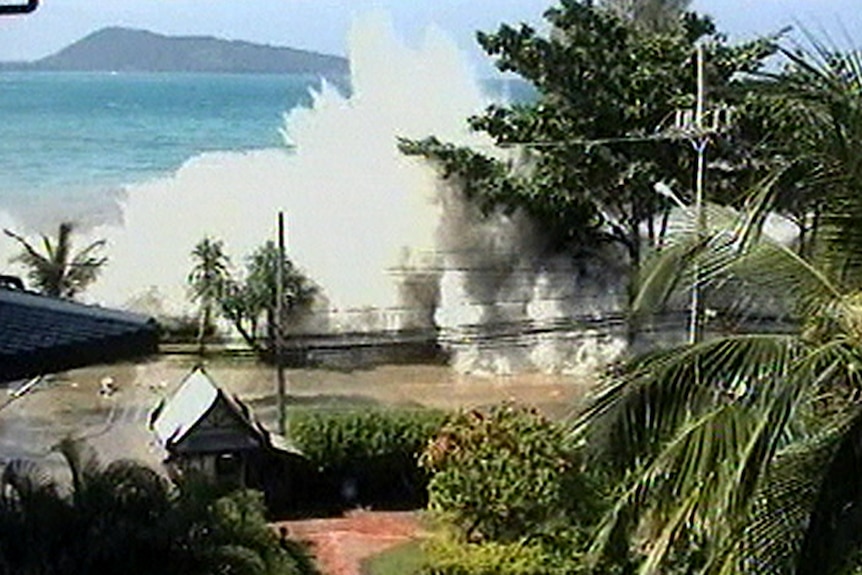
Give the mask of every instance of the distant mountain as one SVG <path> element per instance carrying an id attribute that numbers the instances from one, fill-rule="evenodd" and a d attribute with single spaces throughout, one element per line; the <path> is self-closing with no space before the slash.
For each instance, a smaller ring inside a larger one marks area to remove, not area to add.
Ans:
<path id="1" fill-rule="evenodd" d="M 172 37 L 141 30 L 112 27 L 100 30 L 89 35 L 54 54 L 33 62 L 0 64 L 0 69 L 68 71 L 169 72 L 234 73 L 308 73 L 331 77 L 348 73 L 349 65 L 345 58 L 284 47 L 276 47 L 241 41 L 230 41 L 209 37 Z"/>

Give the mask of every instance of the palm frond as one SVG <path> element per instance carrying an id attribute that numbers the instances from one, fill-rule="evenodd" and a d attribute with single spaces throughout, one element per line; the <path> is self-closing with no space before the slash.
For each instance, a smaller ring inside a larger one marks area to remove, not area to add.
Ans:
<path id="1" fill-rule="evenodd" d="M 808 261 L 793 250 L 776 242 L 767 240 L 759 243 L 748 251 L 733 264 L 731 272 L 738 281 L 742 289 L 753 290 L 769 298 L 784 300 L 791 309 L 800 317 L 812 317 L 822 312 L 843 298 L 843 292 L 823 270 Z"/>
<path id="2" fill-rule="evenodd" d="M 862 543 L 862 484 L 859 480 L 862 475 L 862 411 L 857 410 L 855 418 L 845 428 L 834 434 L 835 440 L 834 452 L 822 475 L 804 535 L 797 565 L 797 573 L 825 572 L 830 574 L 846 563 L 850 555 L 857 553 Z"/>
<path id="3" fill-rule="evenodd" d="M 573 433 L 586 439 L 589 449 L 604 453 L 612 453 L 623 469 L 636 466 L 638 458 L 651 453 L 685 421 L 710 407 L 724 402 L 756 399 L 761 387 L 785 377 L 791 368 L 792 362 L 801 352 L 798 340 L 791 335 L 773 334 L 754 334 L 729 336 L 697 344 L 656 352 L 625 364 L 588 398 L 586 407 L 571 424 Z"/>
<path id="4" fill-rule="evenodd" d="M 53 449 L 63 457 L 72 475 L 73 497 L 78 497 L 83 493 L 87 482 L 92 478 L 98 476 L 102 468 L 95 451 L 92 446 L 84 442 L 73 439 L 65 436 Z"/>

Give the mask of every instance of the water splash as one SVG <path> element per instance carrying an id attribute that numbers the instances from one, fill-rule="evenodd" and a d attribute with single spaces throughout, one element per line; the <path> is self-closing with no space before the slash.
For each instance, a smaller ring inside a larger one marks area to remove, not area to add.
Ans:
<path id="1" fill-rule="evenodd" d="M 290 257 L 323 288 L 324 296 L 307 328 L 337 331 L 372 331 L 411 328 L 440 329 L 443 343 L 453 351 L 454 366 L 464 372 L 576 371 L 619 353 L 620 339 L 554 327 L 575 315 L 600 314 L 619 306 L 620 290 L 613 271 L 595 269 L 579 276 L 568 258 L 549 255 L 542 232 L 519 214 L 482 216 L 453 185 L 441 182 L 432 166 L 418 158 L 406 157 L 397 150 L 397 137 L 422 138 L 433 133 L 442 140 L 489 149 L 490 141 L 467 130 L 466 119 L 487 105 L 480 88 L 457 48 L 439 32 L 431 29 L 419 49 L 407 49 L 399 42 L 386 18 L 376 14 L 358 21 L 350 37 L 351 95 L 325 84 L 314 94 L 311 108 L 297 108 L 287 113 L 283 131 L 289 147 L 243 153 L 209 153 L 190 159 L 173 175 L 126 188 L 120 203 L 122 224 L 97 222 L 89 235 L 108 238 L 111 263 L 89 293 L 90 299 L 116 306 L 133 305 L 151 313 L 179 314 L 188 311 L 185 283 L 192 246 L 206 234 L 222 239 L 235 262 L 273 235 L 277 211 L 287 212 Z"/>

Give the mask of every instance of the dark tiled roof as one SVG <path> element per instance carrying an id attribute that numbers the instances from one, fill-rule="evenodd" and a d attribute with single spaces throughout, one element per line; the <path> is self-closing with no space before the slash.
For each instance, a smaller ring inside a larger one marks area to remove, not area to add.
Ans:
<path id="1" fill-rule="evenodd" d="M 44 296 L 30 292 L 0 286 L 0 382 L 36 376 L 93 364 L 104 363 L 152 354 L 158 351 L 158 327 L 154 319 L 145 316 Z"/>

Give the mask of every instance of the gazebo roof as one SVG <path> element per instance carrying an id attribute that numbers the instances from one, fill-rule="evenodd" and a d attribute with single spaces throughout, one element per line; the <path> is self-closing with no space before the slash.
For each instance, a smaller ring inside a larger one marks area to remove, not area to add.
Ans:
<path id="1" fill-rule="evenodd" d="M 270 432 L 256 419 L 250 409 L 238 398 L 227 393 L 214 382 L 200 365 L 186 376 L 172 396 L 162 401 L 151 416 L 151 427 L 159 443 L 168 450 L 186 453 L 195 452 L 199 453 L 267 447 L 288 453 L 299 454 L 298 450 L 279 435 Z M 206 419 L 212 416 L 219 407 L 232 418 L 231 426 L 203 425 Z"/>

